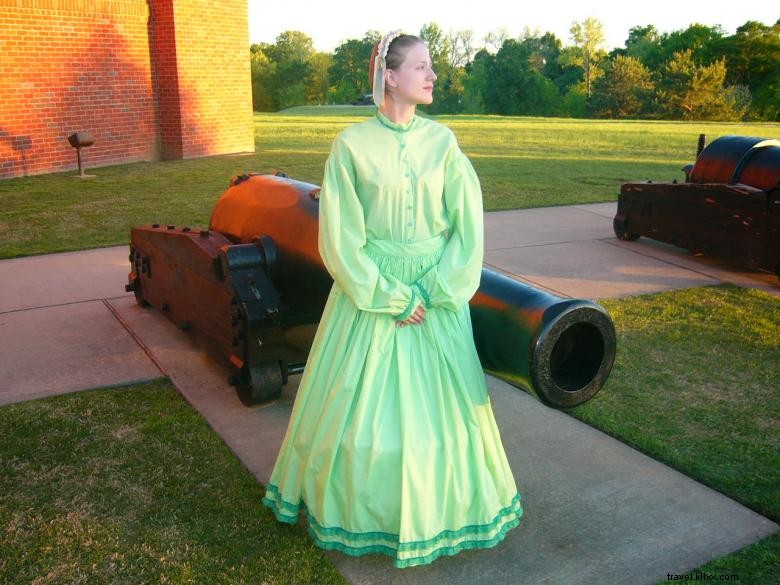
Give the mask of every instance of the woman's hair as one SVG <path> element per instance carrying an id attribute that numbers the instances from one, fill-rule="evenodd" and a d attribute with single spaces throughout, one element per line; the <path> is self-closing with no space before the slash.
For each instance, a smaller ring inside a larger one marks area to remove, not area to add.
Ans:
<path id="1" fill-rule="evenodd" d="M 407 50 L 417 43 L 424 43 L 423 39 L 415 35 L 411 35 L 403 34 L 393 39 L 389 45 L 385 61 L 387 69 L 398 70 L 405 59 Z M 369 82 L 373 90 L 375 60 L 381 39 L 374 44 L 370 58 L 369 69 Z"/>

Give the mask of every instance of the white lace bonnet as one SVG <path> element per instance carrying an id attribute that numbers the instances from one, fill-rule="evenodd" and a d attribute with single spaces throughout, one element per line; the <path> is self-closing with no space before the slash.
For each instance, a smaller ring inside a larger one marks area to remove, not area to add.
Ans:
<path id="1" fill-rule="evenodd" d="M 384 72 L 386 68 L 386 56 L 391 42 L 397 37 L 406 33 L 400 30 L 395 30 L 386 34 L 380 41 L 374 63 L 373 94 L 373 101 L 377 106 L 381 106 L 384 100 L 385 88 L 385 79 Z"/>

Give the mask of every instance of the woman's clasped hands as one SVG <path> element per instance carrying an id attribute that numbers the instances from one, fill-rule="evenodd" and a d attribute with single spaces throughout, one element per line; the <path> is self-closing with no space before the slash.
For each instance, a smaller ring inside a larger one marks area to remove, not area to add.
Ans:
<path id="1" fill-rule="evenodd" d="M 421 302 L 416 309 L 407 319 L 403 320 L 396 320 L 396 327 L 403 327 L 409 324 L 415 323 L 418 324 L 422 324 L 425 316 L 425 306 Z"/>

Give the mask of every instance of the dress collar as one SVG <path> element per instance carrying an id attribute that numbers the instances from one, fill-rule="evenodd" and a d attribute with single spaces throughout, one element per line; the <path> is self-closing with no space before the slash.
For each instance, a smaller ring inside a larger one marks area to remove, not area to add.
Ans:
<path id="1" fill-rule="evenodd" d="M 398 132 L 405 132 L 413 128 L 416 122 L 417 118 L 416 114 L 405 124 L 395 122 L 391 120 L 387 117 L 377 108 L 376 113 L 376 117 L 382 124 L 391 129 Z"/>

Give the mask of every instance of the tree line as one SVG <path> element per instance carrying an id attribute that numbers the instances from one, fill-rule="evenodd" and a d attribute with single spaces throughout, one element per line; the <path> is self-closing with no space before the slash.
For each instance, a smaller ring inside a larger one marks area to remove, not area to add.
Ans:
<path id="1" fill-rule="evenodd" d="M 607 53 L 602 23 L 593 17 L 571 24 L 571 44 L 565 45 L 556 35 L 527 29 L 514 39 L 503 28 L 490 33 L 477 43 L 470 29 L 445 34 L 435 22 L 424 25 L 417 35 L 426 41 L 437 77 L 433 104 L 417 106 L 428 114 L 484 114 L 632 119 L 713 120 L 780 120 L 780 18 L 773 26 L 749 20 L 729 36 L 721 27 L 692 24 L 688 28 L 667 33 L 658 31 L 654 25 L 631 27 L 624 45 Z M 350 104 L 371 91 L 368 76 L 368 63 L 373 45 L 382 37 L 380 31 L 370 30 L 360 39 L 347 39 L 331 53 L 315 51 L 311 38 L 299 31 L 283 31 L 273 43 L 252 44 L 250 48 L 253 104 L 255 111 L 274 111 L 298 105 Z"/>

